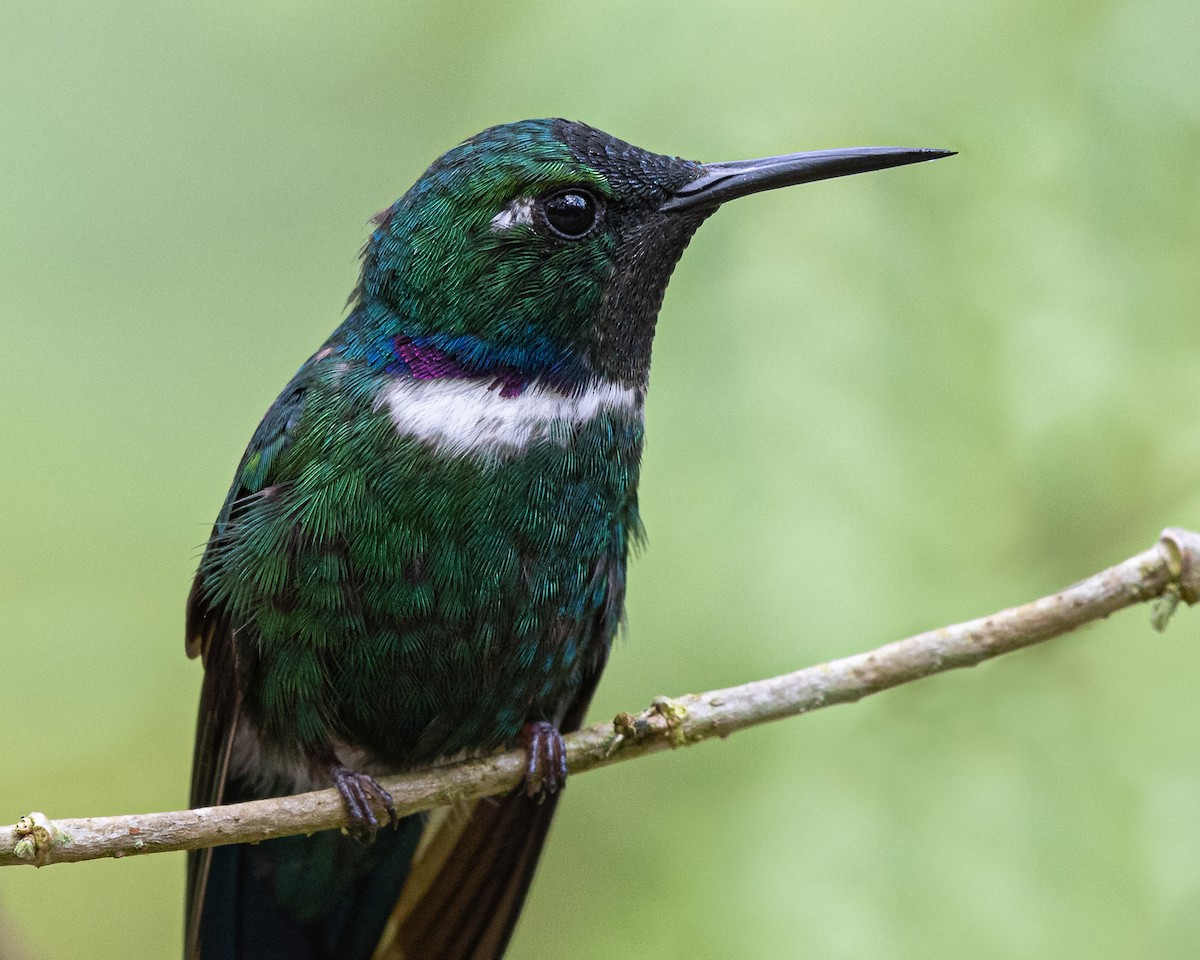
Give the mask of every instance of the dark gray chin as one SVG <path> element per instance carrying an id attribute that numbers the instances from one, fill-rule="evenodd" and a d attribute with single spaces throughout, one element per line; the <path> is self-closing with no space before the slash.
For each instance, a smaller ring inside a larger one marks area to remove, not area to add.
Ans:
<path id="1" fill-rule="evenodd" d="M 693 212 L 655 215 L 631 226 L 620 238 L 614 263 L 614 273 L 605 294 L 591 352 L 591 365 L 596 374 L 604 378 L 644 389 L 647 383 L 656 322 L 670 277 L 692 236 L 713 210 L 703 209 Z"/>

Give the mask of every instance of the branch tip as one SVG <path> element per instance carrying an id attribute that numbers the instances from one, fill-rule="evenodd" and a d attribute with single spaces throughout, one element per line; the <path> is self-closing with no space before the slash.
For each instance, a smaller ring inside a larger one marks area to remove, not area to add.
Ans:
<path id="1" fill-rule="evenodd" d="M 1197 603 L 1200 599 L 1200 533 L 1177 527 L 1170 527 L 1163 530 L 1160 536 L 1160 542 L 1167 548 L 1169 569 L 1178 584 L 1179 597 L 1189 605 Z"/>

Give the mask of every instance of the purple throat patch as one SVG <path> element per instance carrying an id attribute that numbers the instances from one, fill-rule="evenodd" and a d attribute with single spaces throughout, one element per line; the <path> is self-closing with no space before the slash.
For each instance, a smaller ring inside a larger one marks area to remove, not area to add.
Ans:
<path id="1" fill-rule="evenodd" d="M 444 379 L 479 379 L 490 375 L 494 377 L 489 389 L 499 389 L 500 396 L 507 398 L 519 397 L 528 385 L 529 377 L 523 372 L 513 367 L 505 366 L 483 369 L 465 364 L 457 358 L 431 345 L 418 345 L 406 336 L 398 336 L 394 338 L 394 352 L 415 379 L 421 380 Z"/>

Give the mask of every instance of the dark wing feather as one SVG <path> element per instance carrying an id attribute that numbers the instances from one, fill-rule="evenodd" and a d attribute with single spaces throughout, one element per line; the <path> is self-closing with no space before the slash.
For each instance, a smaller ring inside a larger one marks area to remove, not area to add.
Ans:
<path id="1" fill-rule="evenodd" d="M 476 800 L 466 812 L 453 808 L 435 813 L 414 859 L 411 871 L 372 960 L 496 960 L 503 955 L 520 913 L 557 805 L 558 794 L 539 802 L 518 791 L 501 797 Z M 601 671 L 601 662 L 569 706 L 559 728 L 565 733 L 579 728 Z"/>
<path id="2" fill-rule="evenodd" d="M 204 642 L 205 673 L 201 693 L 194 750 L 190 805 L 194 807 L 216 805 L 222 803 L 230 754 L 240 711 L 241 695 L 237 678 L 236 655 L 228 624 L 212 624 Z M 188 852 L 185 939 L 187 958 L 199 958 L 199 928 L 207 880 L 213 852 L 211 848 Z M 188 607 L 190 624 L 197 590 L 194 585 Z"/>
<path id="3" fill-rule="evenodd" d="M 290 443 L 291 433 L 302 413 L 305 391 L 302 379 L 312 362 L 295 376 L 260 423 L 238 467 L 236 478 L 215 524 L 188 598 L 186 610 L 186 650 L 189 657 L 201 657 L 205 671 L 201 691 L 193 758 L 190 806 L 215 806 L 223 801 L 230 754 L 240 713 L 242 684 L 239 674 L 233 624 L 225 607 L 210 602 L 205 591 L 205 572 L 218 556 L 224 535 L 240 504 L 270 485 L 273 466 Z M 185 935 L 185 956 L 199 958 L 199 928 L 212 852 L 207 849 L 188 853 Z"/>

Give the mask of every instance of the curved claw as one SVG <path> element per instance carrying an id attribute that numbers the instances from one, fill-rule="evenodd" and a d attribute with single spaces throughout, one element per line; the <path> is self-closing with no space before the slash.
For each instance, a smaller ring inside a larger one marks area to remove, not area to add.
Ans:
<path id="1" fill-rule="evenodd" d="M 380 826 L 375 810 L 378 806 L 387 812 L 389 825 L 394 828 L 399 822 L 392 797 L 372 776 L 341 765 L 335 765 L 330 768 L 330 774 L 347 810 L 351 822 L 349 832 L 365 844 L 372 841 Z"/>
<path id="2" fill-rule="evenodd" d="M 561 733 L 554 725 L 544 721 L 526 723 L 522 729 L 522 735 L 527 751 L 527 760 L 524 778 L 526 795 L 539 800 L 560 790 L 565 786 L 568 772 L 565 744 Z"/>

